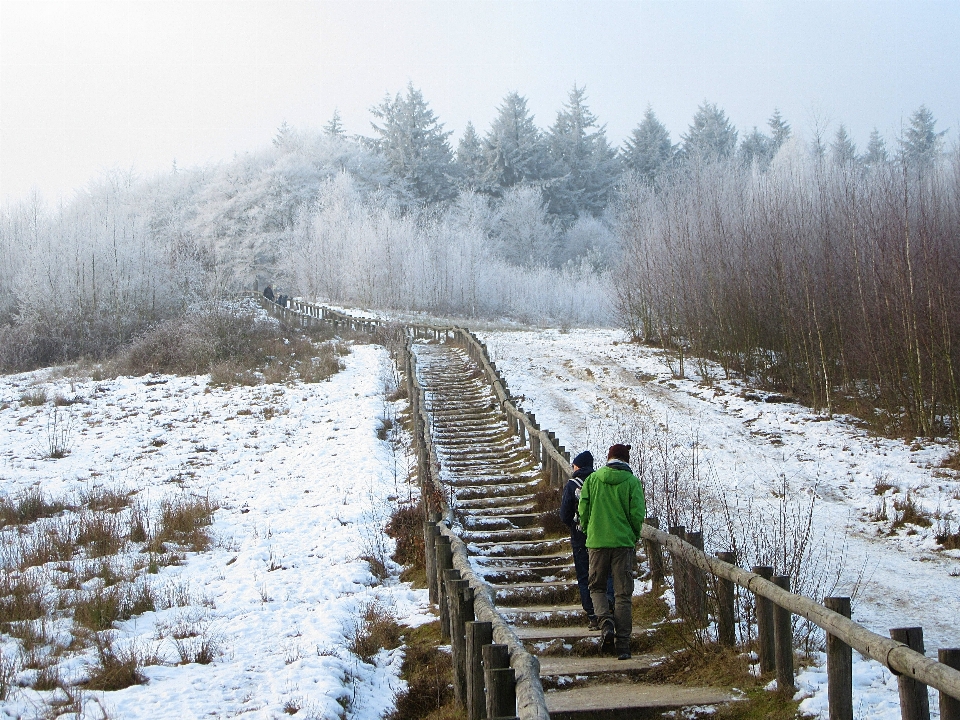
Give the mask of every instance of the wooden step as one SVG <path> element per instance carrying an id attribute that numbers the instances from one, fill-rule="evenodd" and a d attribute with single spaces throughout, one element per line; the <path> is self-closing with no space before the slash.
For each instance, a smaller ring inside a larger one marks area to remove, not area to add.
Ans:
<path id="1" fill-rule="evenodd" d="M 540 658 L 540 677 L 573 676 L 593 676 L 615 674 L 641 674 L 651 669 L 662 661 L 662 657 L 658 655 L 644 654 L 635 654 L 631 659 L 621 661 L 613 656 L 600 655 L 592 656 L 545 656 Z"/>
<path id="2" fill-rule="evenodd" d="M 577 720 L 589 718 L 600 720 L 641 720 L 661 718 L 663 712 L 695 707 L 708 707 L 735 701 L 739 698 L 733 692 L 721 688 L 671 685 L 655 685 L 627 682 L 593 685 L 565 690 L 546 692 L 547 705 L 551 720 Z M 709 717 L 712 712 L 707 710 L 701 716 Z M 700 717 L 701 715 L 691 716 L 684 714 L 683 717 Z"/>

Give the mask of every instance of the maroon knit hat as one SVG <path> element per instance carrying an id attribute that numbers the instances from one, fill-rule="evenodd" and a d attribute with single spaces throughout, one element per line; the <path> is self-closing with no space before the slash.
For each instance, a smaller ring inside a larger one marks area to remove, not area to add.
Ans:
<path id="1" fill-rule="evenodd" d="M 620 460 L 628 463 L 630 458 L 629 453 L 630 453 L 631 445 L 627 444 L 613 444 L 608 451 L 608 460 Z"/>

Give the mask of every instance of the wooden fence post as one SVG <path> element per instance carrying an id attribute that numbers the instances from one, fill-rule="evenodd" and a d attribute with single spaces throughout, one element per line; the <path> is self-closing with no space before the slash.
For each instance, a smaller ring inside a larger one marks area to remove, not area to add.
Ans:
<path id="1" fill-rule="evenodd" d="M 729 647 L 736 647 L 735 614 L 735 594 L 733 581 L 722 578 L 717 578 L 717 612 L 718 640 L 721 645 Z M 735 552 L 725 551 L 717 553 L 717 558 L 734 566 L 737 562 Z"/>
<path id="2" fill-rule="evenodd" d="M 451 542 L 449 538 L 441 534 L 437 536 L 436 549 L 437 599 L 440 613 L 440 623 L 441 641 L 450 641 L 449 615 L 444 584 L 444 571 L 452 568 L 452 555 Z"/>
<path id="3" fill-rule="evenodd" d="M 706 579 L 703 571 L 692 563 L 686 563 L 687 584 L 690 616 L 690 620 L 701 627 L 705 627 L 707 623 L 706 590 Z M 687 532 L 686 541 L 702 552 L 704 546 L 702 532 Z"/>
<path id="4" fill-rule="evenodd" d="M 775 661 L 778 690 L 795 689 L 792 624 L 790 611 L 775 604 L 773 612 L 774 620 Z M 777 575 L 771 579 L 777 586 L 786 591 L 790 590 L 790 576 Z"/>
<path id="5" fill-rule="evenodd" d="M 761 673 L 771 672 L 775 667 L 775 660 L 773 620 L 773 603 L 769 600 L 755 594 L 755 604 L 757 620 L 758 638 L 758 654 Z M 751 571 L 767 580 L 771 579 L 773 575 L 773 568 L 768 566 L 754 566 Z"/>
<path id="6" fill-rule="evenodd" d="M 940 720 L 960 720 L 960 698 L 954 698 L 940 691 L 939 696 Z M 960 670 L 960 648 L 942 648 L 938 650 L 938 661 L 955 669 Z"/>
<path id="7" fill-rule="evenodd" d="M 902 720 L 930 720 L 929 699 L 926 685 L 912 678 L 900 675 L 898 681 Z M 924 653 L 923 633 L 921 627 L 892 628 L 889 633 L 892 639 L 903 643 L 920 654 Z"/>
<path id="8" fill-rule="evenodd" d="M 685 564 L 676 554 L 671 554 L 672 572 L 674 583 L 675 609 L 678 616 L 686 619 L 689 614 L 689 603 L 687 597 L 687 591 L 686 582 L 687 578 Z M 675 526 L 669 528 L 669 534 L 673 535 L 684 541 L 686 535 L 684 526 Z"/>
<path id="9" fill-rule="evenodd" d="M 468 720 L 480 720 L 486 716 L 486 709 L 484 689 L 484 674 L 482 660 L 482 650 L 483 646 L 492 644 L 492 622 L 466 622 L 466 683 L 467 703 L 466 707 Z"/>
<path id="10" fill-rule="evenodd" d="M 462 707 L 466 707 L 466 669 L 465 646 L 465 628 L 463 591 L 469 587 L 469 582 L 461 578 L 459 570 L 449 569 L 444 572 L 447 591 L 447 599 L 449 607 L 453 682 L 455 700 Z"/>
<path id="11" fill-rule="evenodd" d="M 644 539 L 643 542 L 644 549 L 650 570 L 651 578 L 655 591 L 659 589 L 663 584 L 664 578 L 664 571 L 662 549 L 659 543 Z M 644 522 L 654 528 L 659 528 L 659 519 L 656 517 L 647 517 Z"/>
<path id="12" fill-rule="evenodd" d="M 829 709 L 829 720 L 853 720 L 852 680 L 852 648 L 838 638 L 828 633 L 826 637 L 827 645 L 828 701 Z M 849 597 L 828 597 L 824 599 L 824 606 L 849 619 L 851 615 L 851 603 Z"/>
<path id="13" fill-rule="evenodd" d="M 486 690 L 486 710 L 488 718 L 514 717 L 516 713 L 515 673 L 509 665 L 509 654 L 507 645 L 490 644 L 483 647 L 484 678 Z"/>
<path id="14" fill-rule="evenodd" d="M 435 605 L 437 602 L 436 571 L 436 539 L 439 534 L 439 529 L 435 523 L 428 520 L 423 523 L 424 527 L 425 557 L 425 566 L 429 596 L 429 601 Z"/>

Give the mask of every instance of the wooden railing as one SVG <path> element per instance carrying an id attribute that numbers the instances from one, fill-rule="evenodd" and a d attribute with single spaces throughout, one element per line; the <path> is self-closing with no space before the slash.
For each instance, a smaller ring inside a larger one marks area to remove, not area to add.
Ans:
<path id="1" fill-rule="evenodd" d="M 850 598 L 825 598 L 826 605 L 789 591 L 789 577 L 773 575 L 772 567 L 753 567 L 751 572 L 737 566 L 734 553 L 706 554 L 701 533 L 686 533 L 682 526 L 661 531 L 655 518 L 648 518 L 641 531 L 654 583 L 664 579 L 663 548 L 670 552 L 677 615 L 695 623 L 706 623 L 708 589 L 703 572 L 716 578 L 713 607 L 720 643 L 735 645 L 733 585 L 755 595 L 760 666 L 763 672 L 775 671 L 779 687 L 794 687 L 792 615 L 799 615 L 826 631 L 830 720 L 852 720 L 852 648 L 887 667 L 899 679 L 902 720 L 927 720 L 930 712 L 926 685 L 939 691 L 941 720 L 960 720 L 960 648 L 939 649 L 939 661 L 924 656 L 921 628 L 892 628 L 890 638 L 875 633 L 850 620 Z M 515 435 L 539 457 L 547 480 L 559 488 L 572 473 L 568 453 L 553 433 L 539 428 L 534 415 L 517 408 L 505 381 L 489 357 L 485 345 L 463 327 L 406 324 L 408 337 L 443 340 L 461 345 L 483 371 Z M 449 538 L 454 566 L 473 590 L 474 613 L 492 623 L 495 641 L 510 648 L 510 663 L 516 673 L 517 708 L 520 719 L 548 718 L 536 658 L 527 653 L 516 634 L 497 612 L 489 586 L 472 572 L 462 541 L 448 528 L 453 519 L 447 502 L 443 501 L 444 519 L 434 525 L 440 537 Z M 421 390 L 415 380 L 414 359 L 408 343 L 408 380 L 414 378 L 410 396 L 418 419 L 415 435 L 420 437 L 418 468 L 427 493 L 433 487 L 443 498 Z M 299 322 L 329 322 L 356 330 L 372 331 L 385 325 L 384 321 L 354 317 L 322 306 L 293 300 L 289 309 L 273 311 L 289 319 L 300 317 Z M 445 592 L 438 557 L 433 558 L 436 593 Z"/>

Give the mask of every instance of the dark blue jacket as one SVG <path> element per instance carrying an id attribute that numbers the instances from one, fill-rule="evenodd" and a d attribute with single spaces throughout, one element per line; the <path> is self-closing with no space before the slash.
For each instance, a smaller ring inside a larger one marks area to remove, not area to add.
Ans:
<path id="1" fill-rule="evenodd" d="M 577 512 L 579 503 L 580 488 L 584 479 L 594 472 L 593 468 L 580 468 L 574 474 L 572 479 L 568 481 L 564 489 L 559 512 L 559 516 L 562 522 L 570 528 L 572 545 L 586 545 L 586 536 L 579 527 Z"/>

